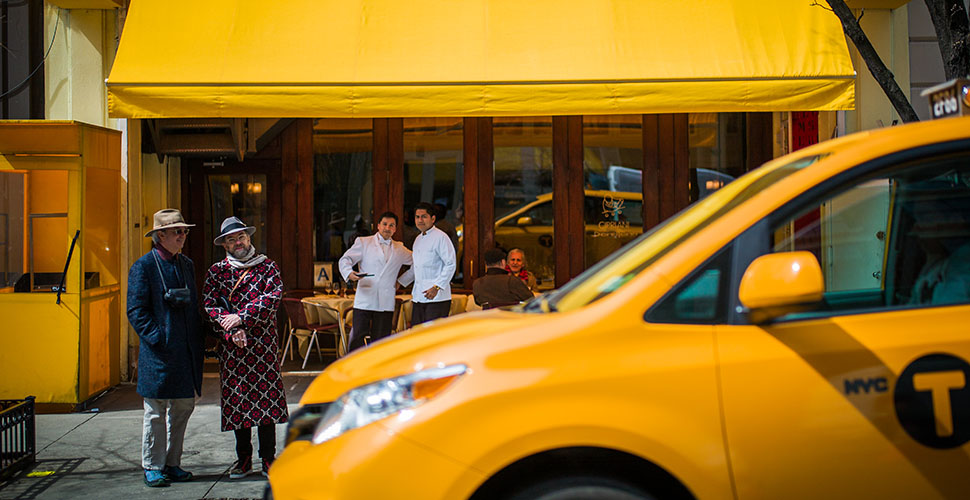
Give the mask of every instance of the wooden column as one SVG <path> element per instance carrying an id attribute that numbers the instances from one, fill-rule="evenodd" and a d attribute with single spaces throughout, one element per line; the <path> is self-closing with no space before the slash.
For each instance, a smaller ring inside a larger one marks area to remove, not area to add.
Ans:
<path id="1" fill-rule="evenodd" d="M 556 271 L 555 286 L 559 287 L 575 276 L 582 272 L 585 262 L 585 224 L 584 215 L 585 193 L 583 163 L 582 116 L 553 116 L 553 176 L 554 240 Z"/>
<path id="2" fill-rule="evenodd" d="M 373 189 L 374 217 L 378 217 L 382 212 L 391 211 L 398 215 L 401 219 L 394 236 L 399 240 L 403 239 L 404 196 L 403 191 L 404 176 L 403 169 L 403 119 L 399 118 L 373 119 L 372 183 Z"/>
<path id="3" fill-rule="evenodd" d="M 284 215 L 281 243 L 282 243 L 280 265 L 284 283 L 286 288 L 311 289 L 313 285 L 313 266 L 312 243 L 313 221 L 313 174 L 312 119 L 298 119 L 284 130 L 281 137 L 282 141 L 281 169 L 282 193 L 280 204 Z"/>
<path id="4" fill-rule="evenodd" d="M 768 112 L 746 113 L 746 157 L 745 172 L 750 171 L 760 166 L 773 158 L 772 113 Z"/>
<path id="5" fill-rule="evenodd" d="M 387 153 L 387 147 L 388 119 L 373 119 L 372 152 L 372 173 L 373 207 L 375 217 L 390 209 L 388 202 L 389 181 Z M 400 223 L 395 235 L 400 241 L 401 237 L 401 227 Z M 403 213 L 398 215 L 403 217 Z"/>
<path id="6" fill-rule="evenodd" d="M 387 144 L 387 158 L 388 188 L 387 205 L 389 209 L 403 218 L 404 212 L 404 195 L 403 191 L 404 179 L 403 119 L 399 118 L 386 119 L 388 123 Z M 401 226 L 396 234 L 400 236 Z"/>
<path id="7" fill-rule="evenodd" d="M 644 228 L 646 229 L 668 218 L 689 204 L 689 164 L 688 119 L 687 114 L 644 115 Z M 651 210 L 656 196 L 656 205 L 659 216 L 656 217 L 647 213 L 649 203 Z"/>
<path id="8" fill-rule="evenodd" d="M 659 147 L 659 115 L 650 114 L 642 116 L 643 144 L 643 169 L 642 173 L 643 197 L 643 230 L 646 231 L 660 223 L 660 188 L 659 183 L 660 167 L 658 155 Z"/>
<path id="9" fill-rule="evenodd" d="M 475 278 L 484 275 L 484 265 L 482 258 L 484 251 L 494 246 L 494 188 L 492 123 L 491 118 L 464 118 L 463 123 L 464 201 L 463 243 L 462 262 L 465 288 L 470 289 Z"/>

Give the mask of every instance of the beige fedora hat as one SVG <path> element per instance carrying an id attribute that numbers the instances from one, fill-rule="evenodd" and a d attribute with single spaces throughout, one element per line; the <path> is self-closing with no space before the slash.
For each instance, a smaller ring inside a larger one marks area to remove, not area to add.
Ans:
<path id="1" fill-rule="evenodd" d="M 170 209 L 163 209 L 155 212 L 153 219 L 154 228 L 145 234 L 145 238 L 151 236 L 154 232 L 165 229 L 175 228 L 184 227 L 182 228 L 194 227 L 196 224 L 186 224 L 180 210 L 168 208 Z"/>

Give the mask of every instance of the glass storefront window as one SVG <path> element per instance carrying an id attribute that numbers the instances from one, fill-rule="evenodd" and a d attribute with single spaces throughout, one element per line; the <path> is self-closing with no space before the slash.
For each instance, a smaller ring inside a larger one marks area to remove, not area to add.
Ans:
<path id="1" fill-rule="evenodd" d="M 553 288 L 555 280 L 555 258 L 553 220 L 553 136 L 552 117 L 495 117 L 493 122 L 494 170 L 494 213 L 496 217 L 495 234 L 495 244 L 506 250 L 517 248 L 524 250 L 528 270 L 535 275 L 540 289 Z"/>
<path id="2" fill-rule="evenodd" d="M 455 247 L 459 264 L 462 259 L 462 245 L 458 232 L 464 221 L 463 122 L 461 118 L 411 118 L 403 120 L 404 169 L 404 201 L 405 211 L 402 232 L 406 246 L 411 247 L 418 232 L 413 223 L 413 206 L 419 202 L 428 202 L 434 204 L 442 214 L 437 215 L 436 226 L 449 235 Z M 462 280 L 462 266 L 458 264 L 454 280 Z"/>
<path id="3" fill-rule="evenodd" d="M 84 290 L 118 283 L 120 267 L 120 239 L 118 206 L 120 206 L 120 176 L 118 171 L 98 168 L 88 168 L 85 173 L 86 177 L 84 201 L 85 205 L 84 218 Z"/>
<path id="4" fill-rule="evenodd" d="M 16 292 L 47 291 L 60 284 L 72 235 L 68 235 L 67 224 L 68 198 L 68 172 L 56 170 L 39 170 L 27 172 L 10 171 L 0 172 L 0 260 L 0 290 Z"/>
<path id="5" fill-rule="evenodd" d="M 744 113 L 689 113 L 688 118 L 689 134 L 690 198 L 691 202 L 701 199 L 741 175 L 745 172 L 746 146 L 746 125 Z"/>
<path id="6" fill-rule="evenodd" d="M 219 235 L 222 221 L 229 216 L 237 216 L 247 224 L 256 228 L 252 243 L 258 253 L 267 253 L 266 237 L 269 233 L 266 226 L 267 208 L 267 176 L 263 174 L 236 174 L 218 175 L 206 175 L 205 218 L 204 225 L 204 241 L 210 242 Z M 225 257 L 225 250 L 209 243 L 204 246 L 207 266 Z"/>
<path id="7" fill-rule="evenodd" d="M 373 192 L 372 177 L 373 155 L 373 119 L 315 119 L 313 127 L 314 171 L 313 181 L 314 217 L 314 255 L 316 261 L 329 264 L 329 272 L 335 269 L 337 260 L 358 236 L 366 236 L 373 233 Z"/>
<path id="8" fill-rule="evenodd" d="M 585 231 L 585 267 L 589 267 L 641 234 L 643 229 L 642 203 L 643 135 L 641 115 L 583 116 L 584 174 L 585 196 L 584 209 Z"/>

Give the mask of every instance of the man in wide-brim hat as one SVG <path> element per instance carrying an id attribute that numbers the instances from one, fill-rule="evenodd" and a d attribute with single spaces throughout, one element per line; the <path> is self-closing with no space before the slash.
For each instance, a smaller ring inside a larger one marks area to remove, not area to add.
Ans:
<path id="1" fill-rule="evenodd" d="M 186 223 L 178 209 L 164 209 L 154 213 L 153 228 L 144 235 L 153 239 L 152 249 L 134 263 L 129 271 L 127 299 L 127 316 L 140 341 L 136 392 L 144 398 L 144 417 L 142 447 L 142 460 L 145 484 L 151 487 L 167 486 L 172 482 L 189 481 L 193 474 L 182 469 L 180 463 L 187 420 L 194 410 L 196 396 L 201 395 L 202 367 L 204 343 L 192 260 L 180 253 L 190 228 L 195 225 Z"/>
<path id="2" fill-rule="evenodd" d="M 275 425 L 287 422 L 288 416 L 277 348 L 276 314 L 281 298 L 283 286 L 277 264 L 255 250 L 251 238 L 256 229 L 235 217 L 228 217 L 222 223 L 220 233 L 213 242 L 226 250 L 226 258 L 210 266 L 203 288 L 203 303 L 206 314 L 221 329 L 225 342 L 219 346 L 222 405 L 221 429 L 235 432 L 237 461 L 230 467 L 230 479 L 238 479 L 253 472 L 252 427 L 257 427 L 262 471 L 265 476 L 275 457 Z"/>

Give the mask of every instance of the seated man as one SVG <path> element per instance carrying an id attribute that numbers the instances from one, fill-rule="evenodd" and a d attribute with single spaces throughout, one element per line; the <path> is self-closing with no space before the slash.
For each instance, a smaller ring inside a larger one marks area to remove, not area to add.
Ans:
<path id="1" fill-rule="evenodd" d="M 926 260 L 917 277 L 910 295 L 910 304 L 936 305 L 966 303 L 970 302 L 970 233 L 970 228 L 959 211 L 941 202 L 919 204 L 915 210 L 916 220 L 912 231 L 919 237 L 920 246 L 926 256 Z"/>
<path id="2" fill-rule="evenodd" d="M 473 282 L 473 293 L 476 303 L 484 307 L 486 304 L 492 306 L 516 303 L 533 297 L 532 293 L 524 283 L 515 276 L 508 274 L 506 270 L 506 254 L 502 249 L 494 248 L 486 251 L 483 256 L 486 267 L 486 274 Z"/>

